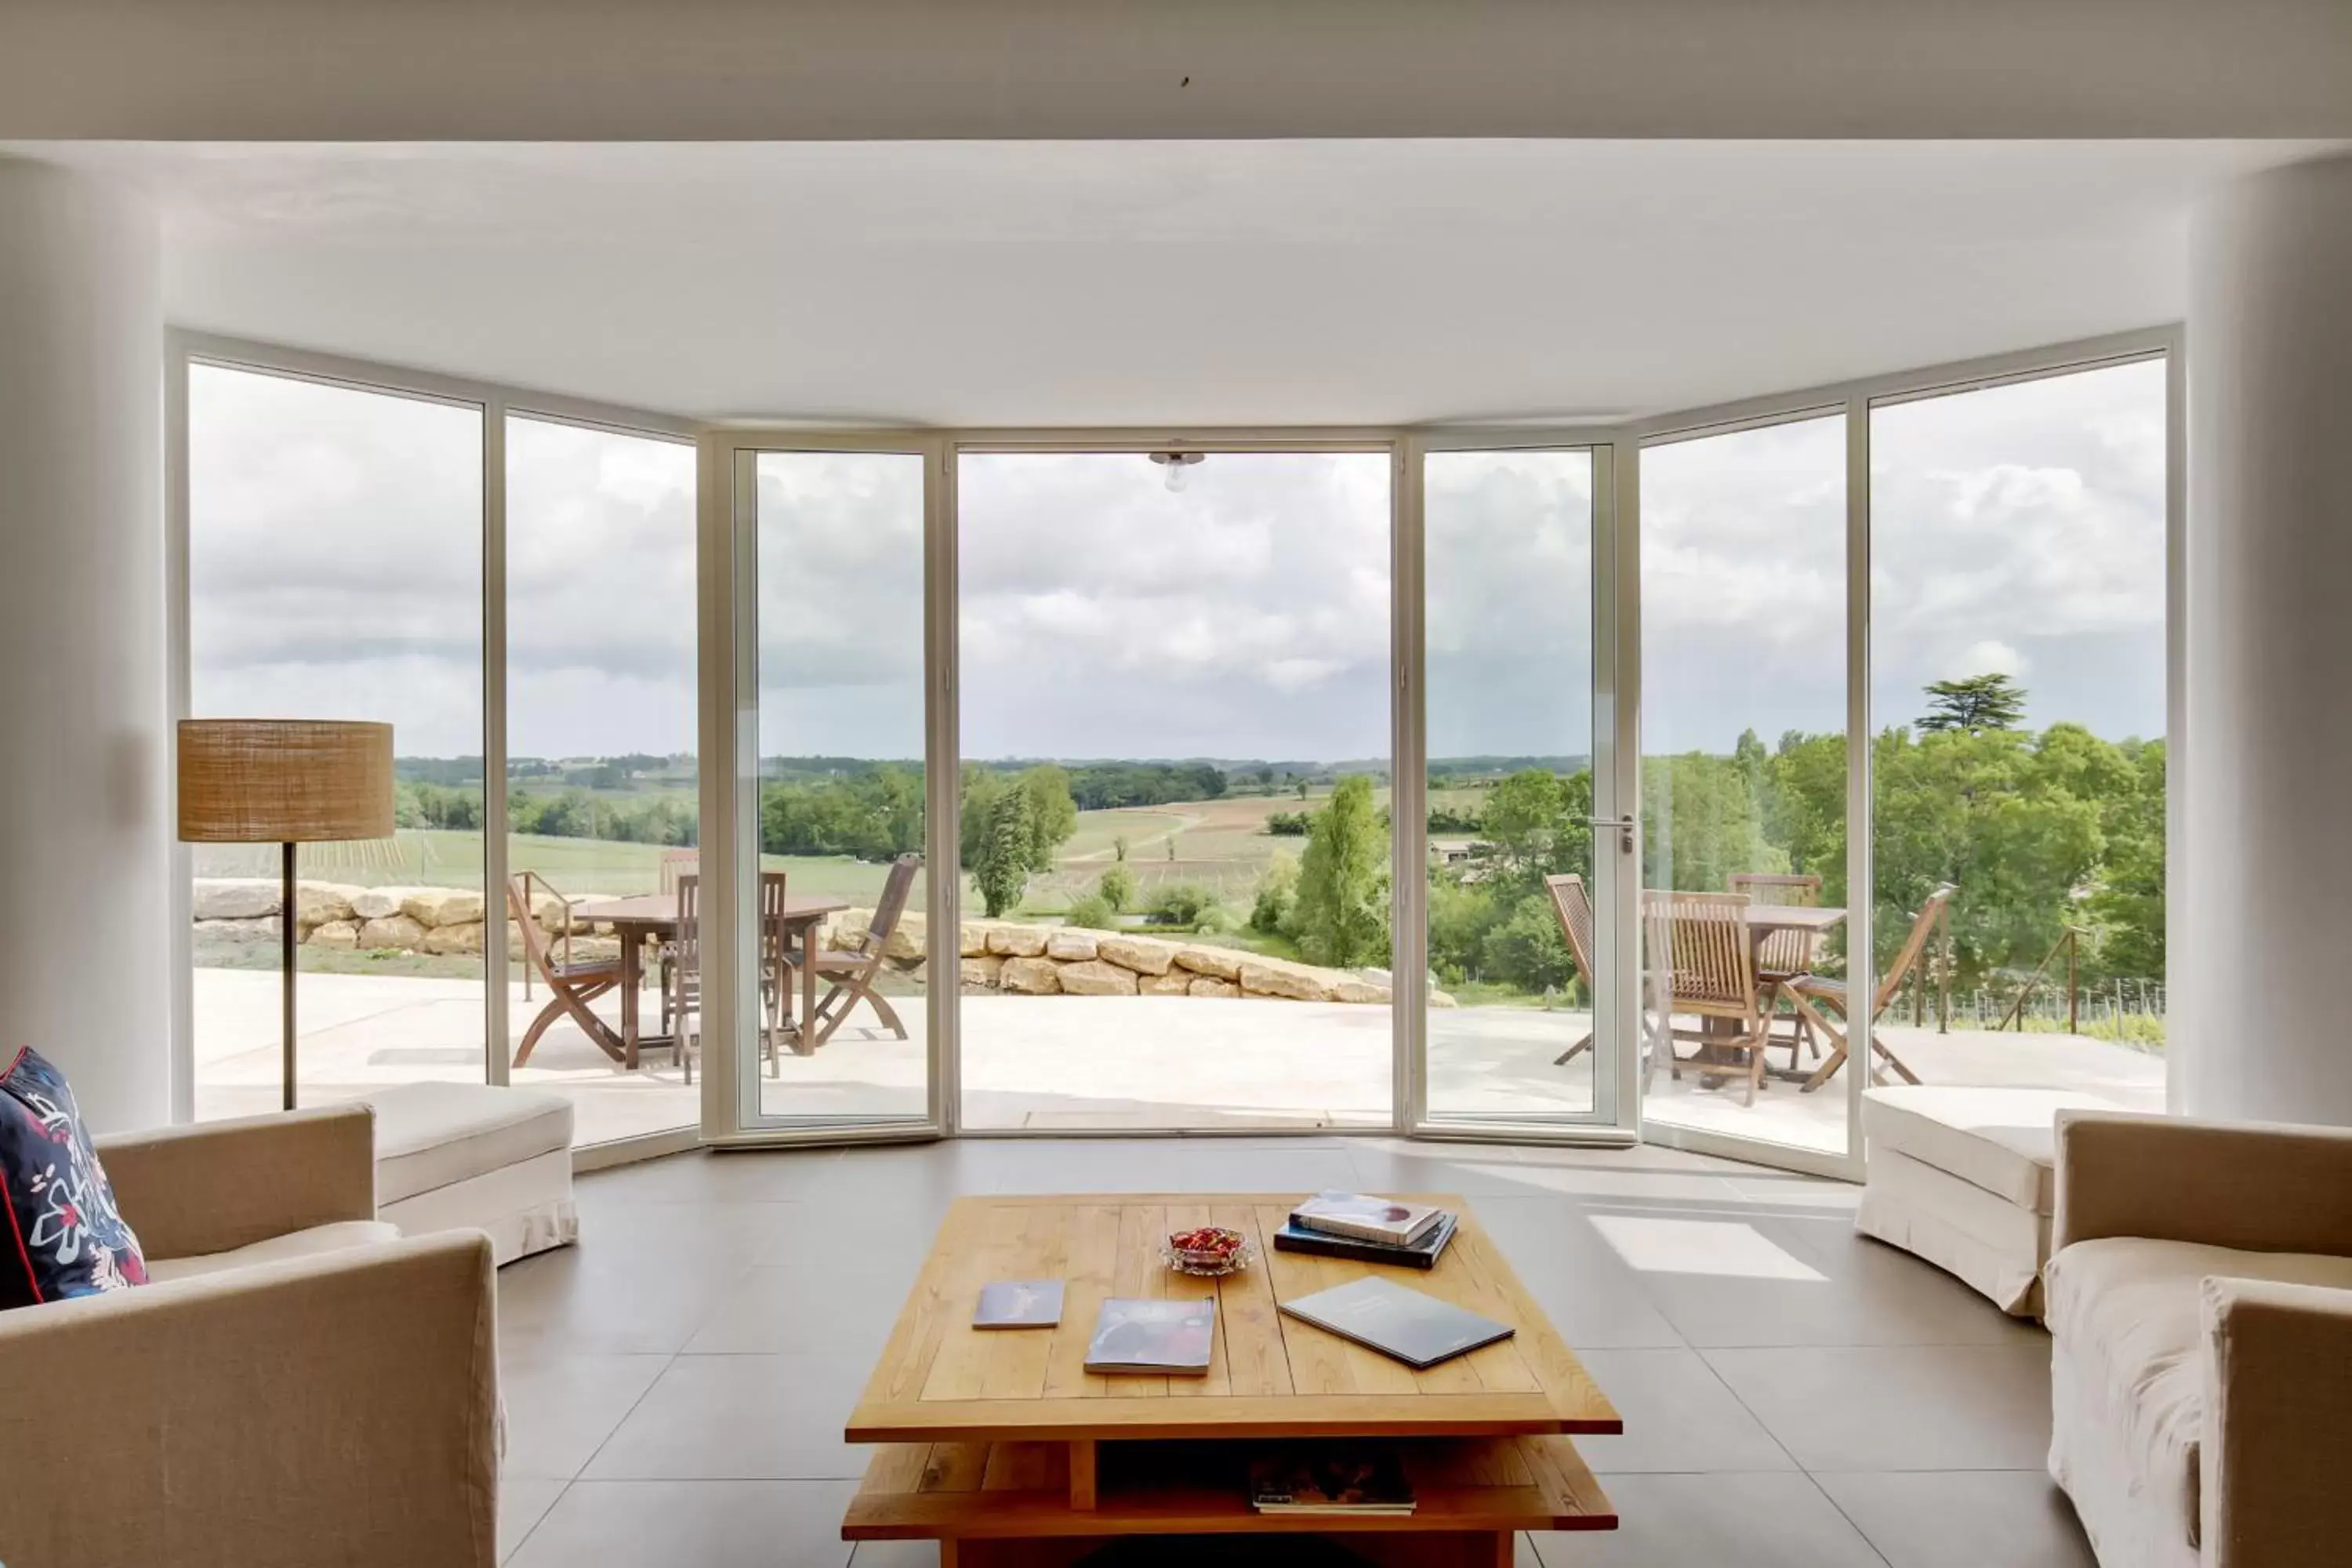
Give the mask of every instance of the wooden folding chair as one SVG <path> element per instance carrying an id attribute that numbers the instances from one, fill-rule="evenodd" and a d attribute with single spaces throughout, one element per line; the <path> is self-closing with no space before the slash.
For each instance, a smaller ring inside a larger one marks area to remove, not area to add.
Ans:
<path id="1" fill-rule="evenodd" d="M 675 928 L 667 944 L 667 962 L 665 984 L 665 1010 L 670 1021 L 673 1061 L 681 1068 L 685 1083 L 693 1083 L 694 1059 L 700 1047 L 700 993 L 698 912 L 698 872 L 682 872 L 674 879 Z"/>
<path id="2" fill-rule="evenodd" d="M 1744 1064 L 1722 1059 L 1696 1059 L 1702 1072 L 1741 1075 L 1747 1084 L 1745 1103 L 1751 1106 L 1764 1077 L 1769 1023 L 1758 996 L 1746 894 L 1645 891 L 1643 898 L 1643 924 L 1660 994 L 1661 1021 L 1656 1042 L 1671 1059 L 1675 1039 L 1689 1040 L 1717 1053 L 1745 1053 Z M 1676 1014 L 1727 1021 L 1737 1026 L 1726 1031 L 1676 1030 L 1671 1022 Z"/>
<path id="3" fill-rule="evenodd" d="M 1922 906 L 1898 955 L 1881 978 L 1864 1028 L 1870 1042 L 1872 1083 L 1885 1082 L 1876 1064 L 1882 1061 L 1906 1083 L 1916 1084 L 1921 1080 L 1879 1037 L 1874 1026 L 1913 968 L 1921 962 L 1928 939 L 1956 889 L 1948 884 L 1935 889 Z M 1833 1076 L 1848 1057 L 1848 1036 L 1853 1026 L 1844 982 L 1806 974 L 1781 987 L 1801 1013 L 1832 1045 L 1830 1054 L 1801 1087 L 1811 1092 Z M 1846 1028 L 1832 1026 L 1822 1010 L 1833 1011 Z"/>
<path id="4" fill-rule="evenodd" d="M 1778 991 L 1813 968 L 1821 943 L 1818 932 L 1795 930 L 1769 931 L 1759 942 L 1755 960 L 1758 983 L 1767 994 L 1767 1014 L 1777 1013 Z M 1726 879 L 1728 891 L 1749 895 L 1751 906 L 1818 908 L 1824 879 L 1813 874 L 1733 873 Z M 1820 1059 L 1819 1043 L 1802 1013 L 1792 1015 L 1790 1035 L 1773 1043 L 1787 1046 L 1790 1052 L 1790 1068 L 1793 1071 L 1802 1052 Z"/>
<path id="5" fill-rule="evenodd" d="M 802 1026 L 803 1053 L 821 1047 L 841 1026 L 860 1000 L 866 1001 L 898 1039 L 908 1038 L 908 1032 L 887 998 L 872 990 L 872 984 L 881 965 L 887 940 L 898 925 L 921 863 L 919 855 L 901 855 L 893 865 L 871 921 L 856 952 L 817 950 L 808 955 L 819 976 L 830 982 L 830 988 Z"/>
<path id="6" fill-rule="evenodd" d="M 699 848 L 665 848 L 660 853 L 658 864 L 659 891 L 663 896 L 675 896 L 681 877 L 698 874 Z M 656 947 L 656 962 L 661 1020 L 660 1032 L 666 1035 L 673 1033 L 671 1006 L 673 954 L 669 942 L 665 941 Z"/>
<path id="7" fill-rule="evenodd" d="M 1544 877 L 1553 910 L 1576 968 L 1594 1001 L 1597 1026 L 1598 972 L 1593 961 L 1593 913 L 1580 875 L 1557 874 Z M 1564 1065 L 1594 1046 L 1595 1034 L 1591 1030 L 1555 1058 L 1554 1066 Z"/>
<path id="8" fill-rule="evenodd" d="M 761 999 L 767 1016 L 762 1049 L 772 1076 L 781 1076 L 780 1045 L 786 1026 L 797 976 L 793 952 L 790 929 L 786 922 L 787 872 L 762 870 L 760 880 L 761 895 L 759 935 Z"/>
<path id="9" fill-rule="evenodd" d="M 524 872 L 509 879 L 506 891 L 509 916 L 520 934 L 530 973 L 535 972 L 547 984 L 551 998 L 523 1035 L 512 1061 L 515 1068 L 523 1066 L 543 1033 L 560 1017 L 570 1016 L 597 1047 L 615 1061 L 625 1060 L 625 1049 L 618 1032 L 593 1012 L 592 1002 L 620 985 L 620 959 L 574 961 L 570 958 L 570 919 L 565 919 L 564 955 L 558 959 L 532 912 L 528 883 L 535 879 L 546 885 L 535 873 Z"/>

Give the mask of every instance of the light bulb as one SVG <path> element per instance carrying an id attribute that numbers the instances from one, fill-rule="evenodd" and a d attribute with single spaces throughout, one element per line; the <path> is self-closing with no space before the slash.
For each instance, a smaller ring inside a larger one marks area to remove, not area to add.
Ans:
<path id="1" fill-rule="evenodd" d="M 1171 493 L 1180 492 L 1185 489 L 1188 464 L 1180 457 L 1166 463 L 1165 489 Z"/>

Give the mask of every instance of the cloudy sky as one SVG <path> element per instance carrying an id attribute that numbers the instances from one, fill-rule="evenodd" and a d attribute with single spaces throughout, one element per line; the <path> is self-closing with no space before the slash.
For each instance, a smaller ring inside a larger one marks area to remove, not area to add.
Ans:
<path id="1" fill-rule="evenodd" d="M 1138 454 L 970 456 L 960 471 L 963 741 L 969 756 L 1376 758 L 1389 750 L 1388 464 L 1381 455 L 1220 454 L 1192 468 L 1179 494 Z M 196 712 L 385 718 L 404 755 L 480 752 L 479 416 L 467 409 L 200 367 L 192 388 L 192 636 Z M 2111 736 L 2160 732 L 2163 709 L 2162 377 L 2150 363 L 1881 409 L 1873 428 L 1874 706 L 1881 723 L 1916 717 L 1926 680 L 2000 668 L 2029 688 L 2033 723 L 2071 717 Z M 1843 468 L 1839 421 L 1817 420 L 1654 447 L 1643 458 L 1644 749 L 1727 748 L 1739 731 L 1843 727 Z M 692 453 L 674 444 L 519 419 L 509 429 L 509 748 L 520 756 L 683 751 L 694 744 Z M 1440 454 L 1427 472 L 1429 713 L 1432 754 L 1580 754 L 1591 748 L 1591 468 L 1581 453 Z M 761 752 L 915 757 L 923 733 L 920 460 L 899 454 L 771 454 L 759 462 Z"/>
<path id="2" fill-rule="evenodd" d="M 2164 721 L 2163 366 L 2147 363 L 1880 408 L 1872 422 L 1872 704 L 1878 727 L 1916 719 L 1927 681 L 2000 671 L 2026 687 L 2031 725 L 2071 719 L 2112 738 L 2161 734 Z M 1750 726 L 1770 744 L 1784 730 L 1834 731 L 1844 728 L 1846 549 L 1843 418 L 1822 418 L 1654 447 L 1643 453 L 1641 505 L 1645 751 L 1721 750 Z"/>

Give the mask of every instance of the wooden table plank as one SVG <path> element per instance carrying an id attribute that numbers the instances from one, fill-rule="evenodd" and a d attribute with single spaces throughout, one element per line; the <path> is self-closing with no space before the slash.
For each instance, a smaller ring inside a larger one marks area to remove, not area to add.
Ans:
<path id="1" fill-rule="evenodd" d="M 1225 1355 L 1228 1393 L 1253 1395 L 1286 1394 L 1294 1391 L 1268 1263 L 1273 1249 L 1255 1211 L 1244 1205 L 1215 1204 L 1209 1209 L 1212 1223 L 1245 1233 L 1258 1254 L 1256 1265 L 1218 1282 L 1220 1331 Z"/>
<path id="2" fill-rule="evenodd" d="M 1121 1206 L 1112 1297 L 1124 1300 L 1160 1300 L 1171 1274 L 1158 1255 L 1159 1243 L 1168 1233 L 1165 1205 L 1131 1203 Z M 1166 1398 L 1170 1379 L 1165 1375 L 1121 1375 L 1100 1377 L 1102 1395 L 1107 1398 Z"/>
<path id="3" fill-rule="evenodd" d="M 1060 1324 L 1053 1331 L 1042 1398 L 1100 1397 L 1107 1392 L 1104 1380 L 1084 1372 L 1085 1358 L 1102 1302 L 1113 1293 L 1120 1223 L 1117 1205 L 1106 1201 L 1076 1204 L 1069 1209 L 1064 1308 Z"/>

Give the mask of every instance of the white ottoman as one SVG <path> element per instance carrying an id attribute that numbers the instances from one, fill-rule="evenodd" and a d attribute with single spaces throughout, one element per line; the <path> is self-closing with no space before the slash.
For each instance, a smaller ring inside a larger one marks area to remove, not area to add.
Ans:
<path id="1" fill-rule="evenodd" d="M 403 1085 L 365 1096 L 375 1110 L 377 1215 L 409 1236 L 457 1228 L 478 1228 L 491 1236 L 498 1264 L 577 1241 L 578 1225 L 572 1182 L 572 1106 L 562 1096 L 540 1090 L 453 1082 Z"/>
<path id="2" fill-rule="evenodd" d="M 1856 1215 L 1856 1228 L 1949 1271 L 2014 1316 L 2040 1316 L 2040 1270 L 2048 1258 L 2054 1194 L 2054 1116 L 2062 1109 L 2116 1109 L 2112 1102 L 2086 1093 L 2048 1089 L 1924 1085 L 1869 1089 L 1864 1094 L 1863 1123 L 1866 1147 L 1866 1185 Z"/>

